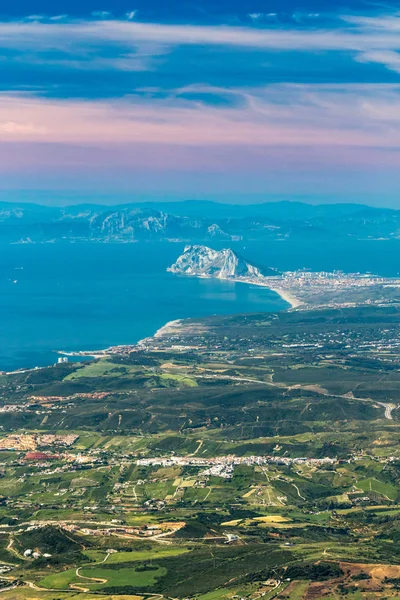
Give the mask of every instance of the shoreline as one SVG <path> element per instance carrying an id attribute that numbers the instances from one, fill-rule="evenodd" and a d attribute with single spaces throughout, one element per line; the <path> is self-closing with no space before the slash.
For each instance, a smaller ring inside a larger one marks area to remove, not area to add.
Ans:
<path id="1" fill-rule="evenodd" d="M 220 278 L 224 281 L 232 281 L 238 283 L 242 283 L 250 285 L 254 285 L 259 287 L 263 287 L 273 292 L 279 296 L 283 300 L 291 306 L 289 308 L 281 310 L 286 310 L 295 309 L 300 306 L 304 306 L 304 303 L 302 302 L 291 293 L 282 288 L 278 286 L 276 288 L 273 284 L 272 286 L 267 282 L 258 281 L 250 280 L 249 281 L 241 279 L 224 279 Z"/>
<path id="2" fill-rule="evenodd" d="M 267 288 L 273 291 L 277 294 L 285 301 L 291 306 L 291 309 L 295 309 L 300 306 L 304 306 L 304 303 L 302 302 L 297 298 L 289 292 L 281 288 L 269 287 Z"/>
<path id="3" fill-rule="evenodd" d="M 70 357 L 78 357 L 84 360 L 87 356 L 87 360 L 100 359 L 113 355 L 109 351 L 115 348 L 141 348 L 146 340 L 173 334 L 175 329 L 179 328 L 181 324 L 185 319 L 181 318 L 168 321 L 151 335 L 141 339 L 136 342 L 129 344 L 110 346 L 104 349 L 87 351 L 83 350 L 72 351 L 54 350 L 55 355 Z M 204 275 L 193 275 L 194 277 L 206 279 L 218 279 L 222 281 L 254 285 L 268 289 L 276 294 L 290 306 L 287 308 L 281 308 L 282 311 L 294 309 L 303 304 L 294 296 L 282 288 L 271 286 L 265 282 L 235 278 L 217 278 Z M 45 369 L 58 365 L 56 363 L 43 366 L 38 366 L 27 368 L 22 367 L 12 371 L 5 372 L 5 375 L 12 375 Z M 70 361 L 74 363 L 80 361 Z"/>
<path id="4" fill-rule="evenodd" d="M 290 308 L 281 309 L 286 310 L 295 309 L 300 306 L 305 306 L 305 303 L 300 300 L 293 294 L 276 284 L 275 278 L 272 286 L 268 281 L 268 277 L 265 277 L 263 281 L 243 278 L 219 277 L 214 277 L 207 275 L 181 274 L 184 276 L 188 276 L 203 279 L 209 279 L 216 280 L 253 285 L 266 288 L 278 295 L 283 300 L 290 305 Z M 173 320 L 165 325 L 169 325 L 175 322 Z M 160 328 L 159 332 L 164 328 Z"/>
<path id="5" fill-rule="evenodd" d="M 273 292 L 289 305 L 289 308 L 282 309 L 282 311 L 295 309 L 300 306 L 304 305 L 301 301 L 289 292 L 279 287 L 271 287 L 268 283 L 259 281 L 250 280 L 235 278 L 218 278 L 205 275 L 191 275 L 191 276 L 204 279 L 218 279 L 222 281 L 228 281 L 236 283 L 241 283 L 249 285 L 255 285 L 259 287 L 263 287 Z M 141 347 L 146 340 L 173 334 L 175 329 L 179 329 L 180 325 L 185 319 L 181 318 L 179 319 L 175 319 L 167 322 L 152 335 L 139 340 L 135 345 Z"/>
<path id="6" fill-rule="evenodd" d="M 166 322 L 162 327 L 161 327 L 151 336 L 149 337 L 154 338 L 156 338 L 161 337 L 167 333 L 167 334 L 172 333 L 175 328 L 179 327 L 182 322 L 185 319 L 177 319 Z M 143 340 L 139 340 L 136 344 L 140 344 Z M 145 338 L 143 339 L 147 339 L 149 338 Z"/>

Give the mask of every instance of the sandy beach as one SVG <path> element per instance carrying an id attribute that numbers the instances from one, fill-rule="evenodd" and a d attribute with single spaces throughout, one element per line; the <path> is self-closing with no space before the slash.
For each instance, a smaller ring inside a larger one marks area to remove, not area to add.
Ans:
<path id="1" fill-rule="evenodd" d="M 294 309 L 305 304 L 297 298 L 297 297 L 285 289 L 276 286 L 276 278 L 270 278 L 274 280 L 270 284 L 267 277 L 265 277 L 264 281 L 244 278 L 213 277 L 209 275 L 202 274 L 200 275 L 191 274 L 188 276 L 206 279 L 216 279 L 238 283 L 242 283 L 250 285 L 254 285 L 260 287 L 264 287 L 274 292 L 282 298 L 286 302 L 290 304 L 290 308 Z M 173 331 L 173 328 L 178 326 L 180 324 L 180 320 L 172 321 L 168 323 L 163 327 L 157 331 L 154 337 L 157 337 L 157 334 L 163 335 L 166 333 L 170 333 L 169 328 Z M 165 331 L 164 328 L 168 328 L 168 331 Z"/>
<path id="2" fill-rule="evenodd" d="M 155 338 L 170 334 L 174 332 L 174 330 L 178 329 L 182 323 L 182 319 L 176 319 L 178 320 L 173 320 L 168 322 L 163 326 L 159 329 L 156 332 L 153 337 Z"/>
<path id="3" fill-rule="evenodd" d="M 279 295 L 283 300 L 290 304 L 292 309 L 294 309 L 304 304 L 297 298 L 289 292 L 288 291 L 281 288 L 279 288 L 271 287 L 267 285 L 266 287 L 272 291 L 273 291 Z"/>
<path id="4" fill-rule="evenodd" d="M 225 281 L 231 281 L 237 283 L 242 283 L 250 285 L 254 285 L 267 288 L 280 296 L 283 300 L 289 304 L 291 309 L 294 309 L 303 304 L 300 300 L 291 294 L 287 290 L 271 285 L 266 281 L 257 281 L 239 278 L 235 279 L 229 278 L 219 278 Z M 172 335 L 177 332 L 180 328 L 184 319 L 176 319 L 168 322 L 156 331 L 154 334 L 136 342 L 136 347 L 140 347 L 145 345 L 147 340 Z M 101 358 L 107 355 L 107 349 L 99 351 L 94 351 L 89 355 L 93 358 Z M 80 355 L 89 353 L 58 352 L 61 354 L 70 355 L 72 356 L 76 354 Z M 200 278 L 212 278 L 206 275 L 201 275 Z M 119 346 L 122 348 L 125 346 Z M 129 347 L 128 345 L 124 347 Z"/>
<path id="5" fill-rule="evenodd" d="M 294 309 L 298 307 L 303 304 L 299 299 L 283 288 L 277 287 L 273 284 L 269 284 L 266 277 L 266 281 L 262 281 L 241 279 L 226 279 L 229 281 L 234 281 L 240 283 L 244 283 L 261 287 L 264 287 L 276 293 L 277 294 Z"/>
<path id="6" fill-rule="evenodd" d="M 238 283 L 242 283 L 250 285 L 254 285 L 260 287 L 264 287 L 274 292 L 280 296 L 283 300 L 289 304 L 292 309 L 296 308 L 303 305 L 304 303 L 291 293 L 285 289 L 276 286 L 276 279 L 274 278 L 273 282 L 269 283 L 267 276 L 264 281 L 260 280 L 256 280 L 243 278 L 217 278 L 226 281 L 230 281 Z M 207 278 L 212 278 L 212 277 L 205 275 L 196 276 L 196 277 Z M 166 327 L 175 323 L 173 320 L 171 323 L 166 325 Z"/>

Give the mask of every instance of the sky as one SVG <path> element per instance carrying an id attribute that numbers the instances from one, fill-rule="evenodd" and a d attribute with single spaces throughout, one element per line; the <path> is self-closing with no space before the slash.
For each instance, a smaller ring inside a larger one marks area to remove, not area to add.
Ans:
<path id="1" fill-rule="evenodd" d="M 400 10 L 397 3 L 351 0 L 59 0 L 15 0 L 0 8 L 0 200 L 25 200 L 55 204 L 87 201 L 113 203 L 124 201 L 207 199 L 225 202 L 249 203 L 280 199 L 316 202 L 363 202 L 378 206 L 400 207 Z"/>

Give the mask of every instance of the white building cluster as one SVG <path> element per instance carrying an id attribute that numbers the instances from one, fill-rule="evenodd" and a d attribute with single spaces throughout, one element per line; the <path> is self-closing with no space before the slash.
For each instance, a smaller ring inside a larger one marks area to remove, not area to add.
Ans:
<path id="1" fill-rule="evenodd" d="M 248 466 L 265 465 L 271 464 L 288 466 L 296 464 L 303 464 L 316 467 L 326 465 L 332 465 L 337 463 L 337 459 L 328 457 L 318 458 L 295 457 L 295 458 L 283 456 L 284 457 L 270 455 L 260 456 L 249 456 L 241 457 L 232 455 L 207 458 L 192 456 L 177 456 L 146 458 L 138 459 L 137 464 L 141 466 L 161 466 L 165 467 L 174 466 L 182 466 L 206 467 L 203 475 L 231 478 L 233 474 L 235 466 L 244 465 Z"/>

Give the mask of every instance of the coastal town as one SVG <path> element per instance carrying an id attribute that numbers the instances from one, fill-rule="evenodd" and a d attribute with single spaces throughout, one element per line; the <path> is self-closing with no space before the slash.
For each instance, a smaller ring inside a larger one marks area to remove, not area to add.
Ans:
<path id="1" fill-rule="evenodd" d="M 274 268 L 261 269 L 248 263 L 229 248 L 217 251 L 205 246 L 186 246 L 183 253 L 168 270 L 176 274 L 196 277 L 229 280 L 266 287 L 274 291 L 294 309 L 310 310 L 310 309 L 331 307 L 342 308 L 367 304 L 388 304 L 400 302 L 400 278 L 384 278 L 372 274 L 348 273 L 338 270 L 330 272 L 325 271 L 315 272 L 307 269 L 279 272 Z"/>

